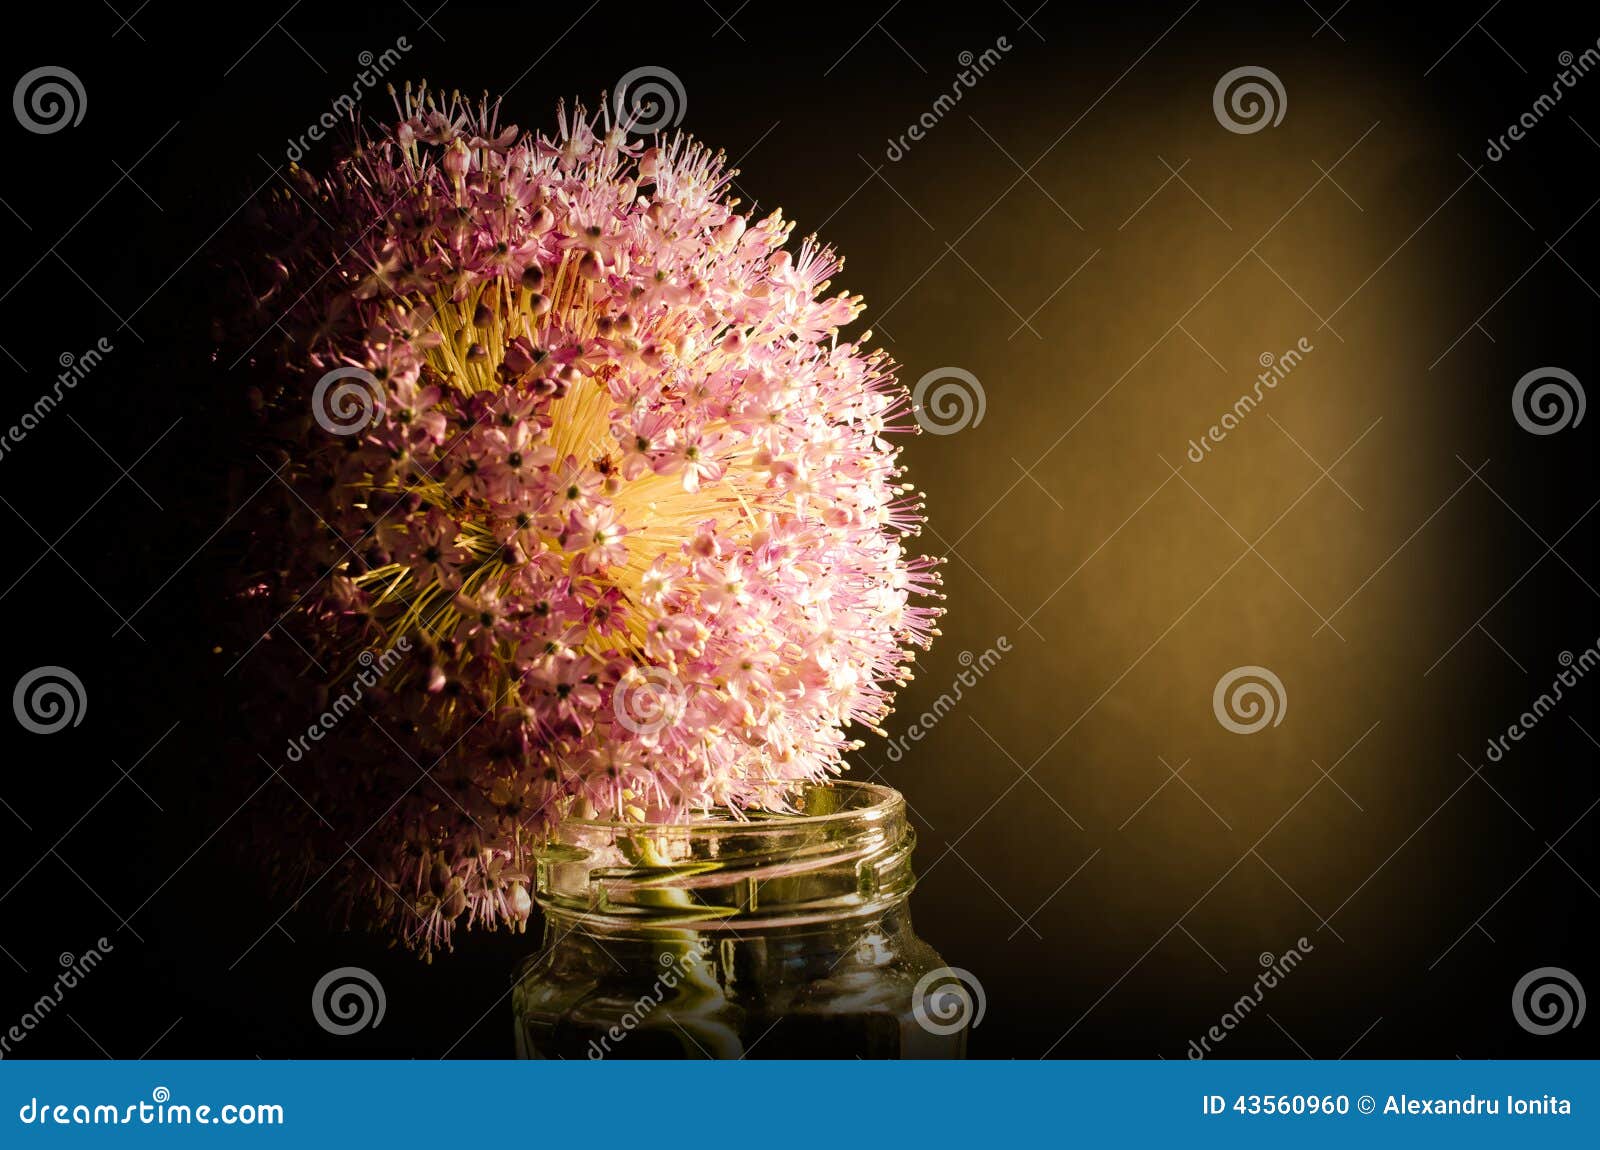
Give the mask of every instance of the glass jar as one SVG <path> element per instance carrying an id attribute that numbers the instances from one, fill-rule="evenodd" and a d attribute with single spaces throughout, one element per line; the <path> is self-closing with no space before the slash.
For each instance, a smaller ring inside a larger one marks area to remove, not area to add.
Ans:
<path id="1" fill-rule="evenodd" d="M 958 1058 L 964 1056 L 970 1002 L 936 953 L 913 933 L 907 902 L 915 882 L 910 862 L 915 839 L 902 796 L 891 788 L 856 782 L 803 786 L 782 811 L 747 811 L 743 819 L 708 813 L 702 821 L 667 826 L 567 819 L 537 858 L 536 894 L 545 922 L 542 948 L 517 971 L 513 997 L 518 1055 L 530 1058 Z"/>

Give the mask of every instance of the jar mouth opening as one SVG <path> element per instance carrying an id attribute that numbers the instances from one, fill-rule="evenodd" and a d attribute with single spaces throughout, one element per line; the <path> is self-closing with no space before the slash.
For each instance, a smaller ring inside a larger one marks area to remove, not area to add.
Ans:
<path id="1" fill-rule="evenodd" d="M 659 832 L 677 832 L 697 835 L 744 834 L 765 828 L 829 826 L 849 822 L 869 824 L 890 818 L 904 806 L 904 797 L 892 787 L 843 778 L 822 782 L 799 780 L 776 780 L 769 784 L 775 796 L 770 805 L 744 808 L 736 811 L 725 808 L 704 809 L 688 820 L 658 823 L 641 823 L 602 818 L 563 818 L 556 828 L 557 839 L 568 828 L 651 834 Z"/>
<path id="2" fill-rule="evenodd" d="M 904 901 L 915 881 L 909 862 L 915 839 L 903 797 L 891 787 L 842 779 L 828 784 L 806 781 L 787 785 L 775 793 L 769 810 L 707 811 L 703 821 L 663 824 L 593 820 L 562 822 L 550 842 L 536 854 L 535 898 L 546 913 L 596 931 L 777 929 L 875 914 Z"/>

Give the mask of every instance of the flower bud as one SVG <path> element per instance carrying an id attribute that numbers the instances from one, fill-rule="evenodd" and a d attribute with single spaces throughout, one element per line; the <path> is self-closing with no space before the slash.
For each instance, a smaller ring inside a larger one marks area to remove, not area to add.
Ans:
<path id="1" fill-rule="evenodd" d="M 502 361 L 502 369 L 514 379 L 519 379 L 533 370 L 536 360 L 532 346 L 526 337 L 519 336 L 509 344 Z"/>
<path id="2" fill-rule="evenodd" d="M 441 859 L 435 863 L 430 874 L 430 888 L 436 896 L 442 896 L 451 885 L 453 875 L 450 866 Z"/>

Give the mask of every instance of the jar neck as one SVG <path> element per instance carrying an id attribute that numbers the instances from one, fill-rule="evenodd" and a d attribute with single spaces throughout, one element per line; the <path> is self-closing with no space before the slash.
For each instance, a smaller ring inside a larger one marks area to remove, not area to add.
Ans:
<path id="1" fill-rule="evenodd" d="M 902 908 L 915 882 L 910 859 L 915 840 L 902 797 L 890 788 L 858 782 L 838 782 L 831 785 L 802 784 L 773 810 L 742 811 L 743 817 L 709 812 L 698 821 L 667 825 L 567 820 L 537 857 L 536 896 L 553 929 L 616 937 L 668 937 L 686 932 L 782 932 L 824 928 L 829 924 L 882 917 Z"/>

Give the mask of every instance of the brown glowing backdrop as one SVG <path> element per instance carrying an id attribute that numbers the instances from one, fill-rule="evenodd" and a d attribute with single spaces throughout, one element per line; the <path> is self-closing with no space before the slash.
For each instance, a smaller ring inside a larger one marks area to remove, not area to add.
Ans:
<path id="1" fill-rule="evenodd" d="M 1594 994 L 1600 733 L 1584 668 L 1595 655 L 1593 417 L 1540 427 L 1513 399 L 1519 379 L 1562 368 L 1565 403 L 1593 388 L 1600 77 L 1581 75 L 1507 147 L 1490 148 L 1600 35 L 1588 17 L 1501 7 L 1414 18 L 1371 3 L 1074 5 L 812 9 L 718 1 L 540 14 L 472 9 L 225 13 L 197 47 L 181 15 L 152 6 L 130 33 L 96 5 L 70 61 L 93 101 L 74 143 L 6 128 L 22 168 L 55 174 L 86 141 L 106 151 L 83 186 L 44 181 L 6 192 L 16 275 L 2 329 L 13 408 L 29 404 L 59 354 L 109 333 L 121 349 L 91 395 L 0 464 L 11 529 L 8 607 L 27 613 L 27 644 L 9 643 L 6 683 L 71 651 L 112 727 L 13 746 L 5 906 L 0 942 L 27 969 L 109 934 L 129 959 L 86 990 L 78 1022 L 37 1038 L 38 1053 L 211 1055 L 507 1053 L 506 972 L 531 939 L 476 939 L 432 970 L 273 901 L 211 834 L 264 781 L 251 738 L 226 722 L 244 677 L 222 676 L 208 600 L 230 555 L 208 539 L 243 494 L 209 479 L 230 461 L 214 434 L 228 373 L 203 361 L 216 273 L 208 244 L 369 52 L 408 38 L 401 75 L 503 92 L 511 120 L 542 122 L 560 95 L 594 94 L 636 65 L 667 68 L 683 83 L 685 126 L 735 157 L 745 198 L 775 205 L 847 254 L 839 285 L 868 297 L 866 321 L 933 401 L 905 459 L 929 503 L 925 548 L 947 557 L 944 635 L 855 769 L 907 793 L 920 835 L 917 929 L 982 986 L 987 1008 L 971 1050 L 988 1057 L 1180 1057 L 1228 1015 L 1215 1056 L 1496 1056 L 1594 1053 L 1595 1024 L 1540 1037 L 1517 1024 L 1512 989 L 1528 971 L 1556 966 Z M 305 990 L 336 958 L 378 970 L 390 997 L 384 1028 L 340 1044 L 309 1024 Z M 1501 751 L 1489 752 L 1570 661 L 1576 684 Z M 1266 112 L 1216 103 L 1219 81 L 1242 67 Z M 1293 950 L 1295 967 L 1239 1017 L 1261 970 Z M 1215 691 L 1240 669 L 1264 726 Z M 152 111 L 128 121 L 115 93 L 138 85 Z M 51 553 L 62 529 L 115 479 L 117 488 Z M 153 496 L 149 503 L 85 437 L 92 434 Z M 42 63 L 13 40 L 8 76 Z M 35 481 L 64 470 L 68 495 Z M 136 766 L 146 797 L 115 772 Z"/>

